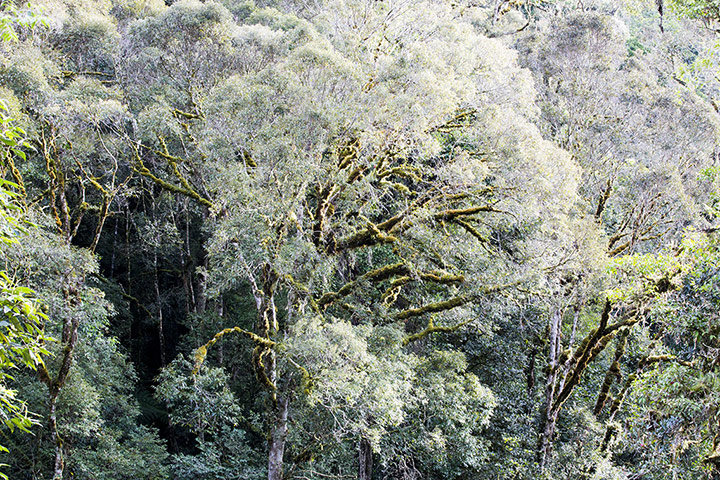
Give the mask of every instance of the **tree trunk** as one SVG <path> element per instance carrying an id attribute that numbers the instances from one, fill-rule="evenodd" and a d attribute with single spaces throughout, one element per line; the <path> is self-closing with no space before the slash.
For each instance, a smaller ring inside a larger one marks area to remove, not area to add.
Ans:
<path id="1" fill-rule="evenodd" d="M 63 443 L 57 429 L 57 415 L 56 411 L 57 399 L 57 394 L 51 394 L 49 404 L 49 414 L 48 427 L 52 435 L 55 447 L 55 455 L 53 480 L 62 480 L 64 468 L 63 449 Z"/>
<path id="2" fill-rule="evenodd" d="M 363 437 L 359 443 L 359 461 L 358 480 L 371 480 L 372 476 L 373 466 L 372 449 L 369 441 Z"/>
<path id="3" fill-rule="evenodd" d="M 80 291 L 80 286 L 85 279 L 79 278 L 72 278 L 72 282 L 65 286 L 63 293 L 70 311 L 63 321 L 63 325 L 61 341 L 62 351 L 61 363 L 56 378 L 52 378 L 45 364 L 41 364 L 37 370 L 38 377 L 48 387 L 48 405 L 49 411 L 48 428 L 53 438 L 55 449 L 54 469 L 53 480 L 62 480 L 64 467 L 63 442 L 58 432 L 57 419 L 57 400 L 61 390 L 64 386 L 72 365 L 74 350 L 78 339 L 79 317 L 73 310 L 81 304 Z"/>
<path id="4" fill-rule="evenodd" d="M 541 469 L 545 468 L 552 452 L 553 439 L 556 430 L 558 417 L 563 405 L 577 386 L 583 373 L 591 361 L 604 350 L 620 329 L 632 326 L 638 319 L 634 319 L 618 322 L 608 327 L 612 304 L 606 300 L 598 327 L 589 333 L 576 349 L 564 359 L 559 357 L 562 350 L 562 342 L 561 325 L 563 314 L 562 310 L 557 310 L 550 321 L 549 329 L 550 343 L 548 359 L 548 375 L 546 383 L 546 396 L 541 425 L 537 459 Z"/>
<path id="5" fill-rule="evenodd" d="M 535 369 L 537 350 L 537 346 L 534 346 L 528 355 L 528 363 L 525 369 L 525 372 L 527 388 L 528 393 L 532 395 L 535 390 L 535 384 L 536 380 Z"/>
<path id="6" fill-rule="evenodd" d="M 545 405 L 542 422 L 542 429 L 539 441 L 538 450 L 538 460 L 541 470 L 544 470 L 552 450 L 552 442 L 558 415 L 558 411 L 554 407 L 556 393 L 558 372 L 559 368 L 559 356 L 561 348 L 561 326 L 563 311 L 558 309 L 550 318 L 549 332 L 548 375 L 546 380 L 545 397 Z"/>
<path id="7" fill-rule="evenodd" d="M 268 439 L 268 480 L 283 480 L 283 460 L 288 428 L 288 414 L 289 396 L 283 395 L 278 388 L 278 376 L 275 351 L 266 345 L 258 344 L 253 353 L 254 368 L 259 382 L 266 388 L 270 395 L 270 401 L 268 411 L 269 434 Z M 260 289 L 252 279 L 253 291 L 258 312 L 258 322 L 257 329 L 261 337 L 269 340 L 271 336 L 277 334 L 279 329 L 276 307 L 274 297 L 279 278 L 270 265 L 264 265 Z"/>
<path id="8" fill-rule="evenodd" d="M 204 314 L 207 308 L 207 296 L 206 292 L 207 276 L 205 273 L 197 273 L 197 286 L 195 295 L 196 313 L 200 314 Z M 208 263 L 206 260 L 205 265 L 207 269 Z"/>
<path id="9" fill-rule="evenodd" d="M 544 428 L 541 436 L 538 455 L 541 472 L 545 470 L 552 454 L 553 440 L 555 433 L 558 416 L 559 411 L 551 408 L 548 411 L 547 415 L 544 420 Z"/>
<path id="10" fill-rule="evenodd" d="M 268 480 L 282 480 L 283 476 L 283 460 L 288 427 L 287 425 L 289 400 L 286 398 L 278 398 L 277 402 L 273 410 L 275 415 L 274 423 L 271 428 L 269 444 Z"/>
<path id="11" fill-rule="evenodd" d="M 166 355 L 166 345 L 164 331 L 163 318 L 162 299 L 159 286 L 158 263 L 158 258 L 157 247 L 155 247 L 153 261 L 154 259 L 154 286 L 156 301 L 156 306 L 158 326 L 159 350 L 161 365 L 163 368 L 167 366 Z"/>

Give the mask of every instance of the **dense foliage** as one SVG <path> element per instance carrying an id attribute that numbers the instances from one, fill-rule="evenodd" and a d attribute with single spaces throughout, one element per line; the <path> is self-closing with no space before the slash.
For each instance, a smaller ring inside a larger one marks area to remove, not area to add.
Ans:
<path id="1" fill-rule="evenodd" d="M 720 144 L 720 70 L 717 4 L 712 1 L 607 1 L 285 0 L 43 0 L 32 5 L 3 0 L 0 13 L 0 475 L 19 480 L 302 479 L 720 479 Z"/>

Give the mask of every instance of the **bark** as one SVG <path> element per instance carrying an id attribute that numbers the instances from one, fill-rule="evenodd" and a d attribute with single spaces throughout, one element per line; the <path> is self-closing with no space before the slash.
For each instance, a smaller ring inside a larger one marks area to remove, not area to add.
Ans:
<path id="1" fill-rule="evenodd" d="M 277 399 L 276 404 L 273 409 L 275 417 L 270 433 L 268 463 L 268 480 L 282 480 L 283 476 L 283 460 L 288 427 L 287 423 L 288 419 L 288 409 L 289 401 L 287 398 Z"/>
<path id="2" fill-rule="evenodd" d="M 620 361 L 624 353 L 628 334 L 628 330 L 623 330 L 618 337 L 615 355 L 610 367 L 606 373 L 594 410 L 594 415 L 599 416 L 610 397 L 610 390 L 614 382 L 621 380 Z"/>
<path id="3" fill-rule="evenodd" d="M 545 470 L 548 462 L 552 456 L 553 438 L 555 434 L 559 410 L 552 408 L 550 408 L 545 419 L 543 431 L 541 436 L 539 452 L 539 462 L 541 471 Z"/>
<path id="4" fill-rule="evenodd" d="M 186 312 L 198 313 L 194 290 L 192 282 L 193 258 L 190 245 L 190 223 L 188 209 L 188 199 L 185 199 L 184 206 L 185 234 L 184 245 L 185 243 L 184 262 L 184 275 L 183 279 L 186 298 Z"/>
<path id="5" fill-rule="evenodd" d="M 278 285 L 279 277 L 269 264 L 264 266 L 261 278 L 261 290 L 255 292 L 256 305 L 258 309 L 258 330 L 260 334 L 255 337 L 256 347 L 254 353 L 254 364 L 258 381 L 267 388 L 271 395 L 271 405 L 269 412 L 270 426 L 268 456 L 268 480 L 283 480 L 283 460 L 288 428 L 288 413 L 289 397 L 278 395 L 277 382 L 278 384 L 276 358 L 273 347 L 274 343 L 269 337 L 278 333 L 279 327 L 274 296 Z"/>
<path id="6" fill-rule="evenodd" d="M 626 335 L 625 330 L 638 322 L 636 317 L 608 325 L 612 306 L 607 299 L 600 318 L 598 327 L 589 333 L 575 349 L 573 353 L 560 355 L 561 349 L 561 329 L 562 313 L 556 313 L 551 320 L 549 328 L 550 342 L 548 365 L 548 375 L 546 383 L 546 396 L 541 425 L 537 456 L 541 469 L 545 468 L 552 452 L 553 437 L 556 431 L 558 416 L 564 404 L 578 385 L 587 367 L 608 345 L 619 331 L 622 335 Z"/>
<path id="7" fill-rule="evenodd" d="M 158 335 L 159 341 L 161 366 L 164 367 L 167 365 L 166 358 L 166 345 L 163 324 L 163 318 L 162 299 L 159 286 L 158 265 L 158 259 L 157 248 L 154 249 L 154 285 L 157 307 L 158 329 Z"/>
<path id="8" fill-rule="evenodd" d="M 536 365 L 537 347 L 533 347 L 531 351 L 528 356 L 528 363 L 525 370 L 527 389 L 529 393 L 533 393 L 535 389 L 536 376 L 535 369 Z"/>
<path id="9" fill-rule="evenodd" d="M 544 470 L 552 452 L 552 442 L 555 431 L 559 410 L 556 406 L 556 395 L 558 372 L 560 366 L 561 330 L 561 325 L 563 312 L 560 308 L 551 316 L 549 327 L 549 339 L 550 343 L 548 351 L 548 375 L 546 380 L 545 393 L 545 404 L 542 422 L 542 430 L 538 447 L 538 460 L 541 470 Z"/>
<path id="10" fill-rule="evenodd" d="M 94 254 L 100 240 L 105 223 L 107 219 L 110 214 L 110 204 L 112 200 L 112 196 L 105 190 L 103 201 L 100 207 L 100 211 L 93 239 L 91 244 L 88 249 Z"/>
<path id="11" fill-rule="evenodd" d="M 595 214 L 595 217 L 599 222 L 605 209 L 606 204 L 612 192 L 613 186 L 613 179 L 608 179 L 605 188 L 601 194 L 599 198 Z"/>
<path id="12" fill-rule="evenodd" d="M 196 292 L 194 293 L 195 301 L 195 307 L 196 313 L 202 315 L 206 313 L 207 307 L 207 296 L 206 292 L 207 276 L 205 273 L 197 273 L 197 278 L 198 276 Z M 208 265 L 206 260 L 205 266 L 207 269 Z"/>
<path id="13" fill-rule="evenodd" d="M 64 468 L 63 447 L 63 442 L 58 432 L 57 425 L 57 415 L 56 411 L 57 401 L 57 394 L 51 394 L 49 404 L 49 412 L 48 427 L 52 433 L 55 446 L 55 450 L 54 469 L 53 480 L 62 480 Z"/>
<path id="14" fill-rule="evenodd" d="M 360 439 L 359 445 L 358 480 L 371 480 L 372 477 L 373 465 L 372 449 L 369 441 L 364 437 Z"/>
<path id="15" fill-rule="evenodd" d="M 119 221 L 116 216 L 115 221 L 112 248 L 111 258 L 110 273 L 109 278 L 114 278 L 115 272 L 116 253 L 117 249 L 118 227 Z"/>
<path id="16" fill-rule="evenodd" d="M 62 480 L 64 471 L 64 460 L 63 453 L 64 443 L 58 431 L 57 412 L 57 400 L 60 392 L 65 384 L 72 364 L 74 351 L 78 339 L 79 317 L 74 311 L 81 303 L 79 290 L 82 279 L 71 277 L 70 284 L 65 287 L 63 292 L 67 306 L 70 310 L 63 322 L 61 342 L 63 352 L 59 369 L 56 377 L 52 378 L 45 365 L 41 365 L 38 369 L 38 375 L 40 379 L 48 388 L 48 405 L 49 409 L 48 428 L 53 438 L 55 446 L 55 453 L 53 473 L 53 480 Z"/>

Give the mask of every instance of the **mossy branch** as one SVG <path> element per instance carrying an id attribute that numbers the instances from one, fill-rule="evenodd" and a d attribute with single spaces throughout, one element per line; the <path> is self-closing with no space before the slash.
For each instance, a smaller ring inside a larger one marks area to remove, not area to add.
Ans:
<path id="1" fill-rule="evenodd" d="M 606 348 L 609 343 L 621 329 L 631 327 L 640 320 L 637 318 L 633 318 L 615 323 L 615 324 L 608 326 L 609 319 L 612 306 L 609 300 L 606 300 L 605 306 L 601 315 L 600 323 L 598 327 L 590 332 L 575 350 L 573 355 L 569 359 L 565 365 L 568 369 L 562 383 L 562 388 L 553 405 L 553 409 L 559 410 L 575 388 L 579 383 L 581 377 L 591 362 Z"/>
<path id="2" fill-rule="evenodd" d="M 361 283 L 367 281 L 380 281 L 385 280 L 394 275 L 400 275 L 409 273 L 409 268 L 404 261 L 399 263 L 391 264 L 369 271 L 356 279 L 343 285 L 337 292 L 331 292 L 323 294 L 317 302 L 320 307 L 324 307 L 335 300 L 348 294 Z"/>
<path id="3" fill-rule="evenodd" d="M 303 391 L 303 393 L 307 395 L 311 393 L 314 386 L 314 381 L 311 375 L 307 369 L 296 362 L 291 358 L 288 357 L 288 361 L 300 371 L 301 375 L 301 388 Z"/>
<path id="4" fill-rule="evenodd" d="M 452 274 L 444 272 L 438 271 L 434 271 L 430 272 L 422 272 L 418 275 L 421 280 L 428 281 L 441 284 L 446 284 L 461 283 L 465 281 L 465 276 L 458 274 Z"/>
<path id="5" fill-rule="evenodd" d="M 383 170 L 377 173 L 377 178 L 382 179 L 389 176 L 394 176 L 411 179 L 417 182 L 421 182 L 422 178 L 417 174 L 421 171 L 419 168 L 406 165 L 404 165 Z"/>
<path id="6" fill-rule="evenodd" d="M 178 179 L 185 190 L 194 193 L 200 197 L 200 196 L 180 171 L 178 167 L 178 163 L 182 163 L 186 161 L 179 157 L 171 155 L 164 138 L 160 136 L 157 136 L 163 148 L 163 151 L 152 150 L 153 152 L 167 160 L 175 175 Z"/>
<path id="7" fill-rule="evenodd" d="M 596 416 L 601 413 L 609 397 L 610 388 L 616 379 L 620 380 L 621 376 L 620 365 L 620 360 L 624 354 L 629 332 L 629 329 L 623 329 L 618 337 L 617 342 L 616 349 L 613 361 L 607 371 L 594 409 L 594 413 Z"/>
<path id="8" fill-rule="evenodd" d="M 678 358 L 674 355 L 660 355 L 648 356 L 644 358 L 639 362 L 639 367 L 643 368 L 652 364 L 667 361 L 677 363 L 684 366 L 693 368 L 692 367 L 696 366 L 691 362 L 686 361 Z"/>
<path id="9" fill-rule="evenodd" d="M 471 215 L 482 212 L 486 212 L 505 213 L 489 205 L 484 206 L 476 206 L 460 209 L 450 209 L 439 212 L 434 214 L 434 218 L 438 220 L 452 220 L 458 217 Z"/>
<path id="10" fill-rule="evenodd" d="M 271 353 L 271 350 L 258 344 L 253 351 L 253 362 L 257 380 L 272 392 L 273 392 L 273 401 L 276 400 L 275 392 L 276 386 L 267 374 L 265 365 L 263 361 L 264 357 Z"/>
<path id="11" fill-rule="evenodd" d="M 19 170 L 16 165 L 14 160 L 12 151 L 8 150 L 5 156 L 5 160 L 8 168 L 16 184 L 20 194 L 19 201 L 24 204 L 27 196 L 24 180 Z"/>
<path id="12" fill-rule="evenodd" d="M 467 126 L 467 122 L 472 120 L 477 113 L 477 109 L 460 110 L 457 114 L 442 124 L 434 126 L 427 130 L 427 133 L 431 133 L 437 131 L 444 133 L 452 131 L 453 129 Z"/>
<path id="13" fill-rule="evenodd" d="M 365 228 L 339 241 L 337 246 L 338 250 L 349 250 L 367 246 L 371 246 L 381 243 L 393 243 L 398 241 L 398 238 L 386 232 L 382 225 L 376 225 L 369 221 L 368 222 Z"/>
<path id="14" fill-rule="evenodd" d="M 431 272 L 419 272 L 416 277 L 406 275 L 393 279 L 390 283 L 392 289 L 405 285 L 417 279 L 424 281 L 440 284 L 450 284 L 461 283 L 465 281 L 465 276 L 458 274 L 452 274 L 440 271 L 435 271 Z"/>
<path id="15" fill-rule="evenodd" d="M 211 209 L 214 207 L 212 202 L 199 194 L 198 192 L 191 188 L 176 186 L 154 175 L 144 164 L 140 156 L 138 149 L 134 149 L 135 163 L 133 167 L 134 170 L 141 175 L 151 180 L 163 189 L 170 192 L 186 196 L 195 200 L 199 203 Z"/>
<path id="16" fill-rule="evenodd" d="M 351 138 L 350 140 L 338 146 L 337 150 L 338 158 L 339 158 L 338 165 L 339 170 L 342 170 L 354 163 L 359 156 L 360 146 L 359 138 Z"/>
<path id="17" fill-rule="evenodd" d="M 420 316 L 429 313 L 435 313 L 455 308 L 466 304 L 476 300 L 482 296 L 511 288 L 520 284 L 522 280 L 517 280 L 512 282 L 486 287 L 479 288 L 477 293 L 470 295 L 463 295 L 457 296 L 448 300 L 429 304 L 416 308 L 404 310 L 395 315 L 395 319 L 400 320 L 406 320 L 410 318 Z"/>
<path id="18" fill-rule="evenodd" d="M 426 328 L 419 332 L 404 338 L 402 342 L 403 346 L 406 346 L 410 343 L 421 339 L 434 333 L 451 333 L 456 331 L 468 324 L 473 320 L 471 319 L 467 320 L 451 326 L 435 326 L 432 317 L 430 317 Z"/>
<path id="19" fill-rule="evenodd" d="M 254 333 L 243 329 L 239 327 L 231 327 L 223 330 L 214 335 L 212 339 L 197 349 L 194 356 L 195 362 L 193 373 L 196 374 L 199 370 L 206 358 L 208 349 L 220 340 L 225 335 L 233 332 L 242 334 L 250 339 L 259 346 L 269 349 L 275 346 L 277 343 L 267 338 L 261 337 Z"/>
<path id="20" fill-rule="evenodd" d="M 187 112 L 175 108 L 171 110 L 172 114 L 177 117 L 182 117 L 188 119 L 196 119 L 201 118 L 201 116 L 195 113 Z"/>
<path id="21" fill-rule="evenodd" d="M 341 187 L 334 184 L 330 184 L 321 189 L 318 185 L 318 194 L 317 205 L 315 213 L 315 219 L 313 227 L 313 242 L 318 248 L 323 242 L 323 235 L 328 215 L 331 215 L 334 210 L 334 206 L 332 201 L 336 194 L 341 191 Z"/>
<path id="22" fill-rule="evenodd" d="M 114 76 L 113 74 L 109 74 L 104 72 L 94 71 L 61 71 L 61 74 L 65 77 L 72 77 L 80 75 L 93 76 L 109 78 L 113 78 Z"/>
<path id="23" fill-rule="evenodd" d="M 362 229 L 340 240 L 337 245 L 337 251 L 348 250 L 375 245 L 379 243 L 390 243 L 398 241 L 397 237 L 391 234 L 395 231 L 401 231 L 412 224 L 407 219 L 412 212 L 422 207 L 435 198 L 428 194 L 420 197 L 413 201 L 407 208 L 378 224 L 367 221 L 367 225 Z"/>
<path id="24" fill-rule="evenodd" d="M 461 226 L 464 229 L 470 234 L 478 240 L 483 243 L 488 243 L 488 238 L 482 234 L 474 227 L 468 222 L 461 218 L 455 218 L 451 221 Z"/>
<path id="25" fill-rule="evenodd" d="M 395 315 L 396 320 L 406 320 L 413 317 L 421 316 L 428 313 L 435 313 L 452 309 L 466 304 L 472 301 L 473 297 L 466 295 L 461 295 L 444 301 L 428 304 L 421 307 L 404 310 Z"/>

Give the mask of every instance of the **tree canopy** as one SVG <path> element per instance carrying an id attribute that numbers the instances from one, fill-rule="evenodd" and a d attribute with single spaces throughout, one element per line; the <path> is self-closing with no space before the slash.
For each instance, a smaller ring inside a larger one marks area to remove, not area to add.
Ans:
<path id="1" fill-rule="evenodd" d="M 32 5 L 6 0 L 0 6 L 0 383 L 0 474 L 13 479 L 93 480 L 378 479 L 703 479 L 720 477 L 719 335 L 717 314 L 720 103 L 717 14 L 714 2 L 357 0 L 350 1 L 44 0 Z"/>

